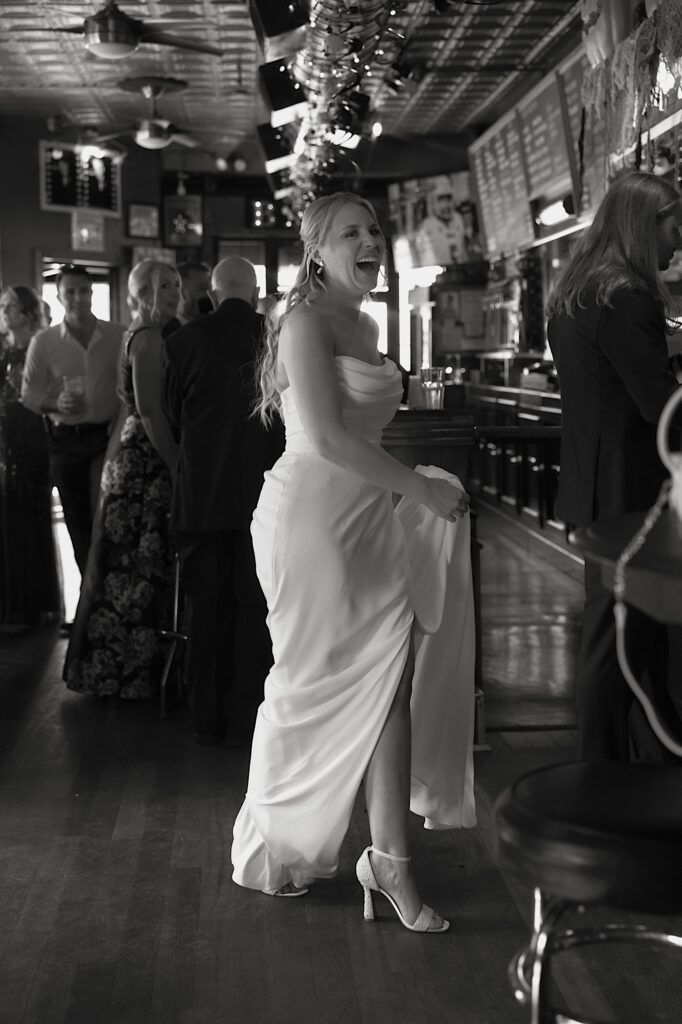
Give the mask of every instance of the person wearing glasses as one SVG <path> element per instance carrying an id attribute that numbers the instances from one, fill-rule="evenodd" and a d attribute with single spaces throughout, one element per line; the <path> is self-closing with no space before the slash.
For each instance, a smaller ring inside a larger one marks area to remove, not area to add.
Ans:
<path id="1" fill-rule="evenodd" d="M 51 517 L 51 490 L 45 432 L 39 419 L 21 405 L 20 398 L 22 371 L 30 339 L 44 324 L 43 311 L 39 298 L 31 288 L 21 285 L 7 287 L 0 292 L 0 330 L 4 336 L 0 345 L 0 630 L 10 632 L 38 624 L 42 618 L 60 612 L 61 601 Z"/>
<path id="2" fill-rule="evenodd" d="M 92 312 L 92 279 L 83 266 L 66 265 L 61 267 L 56 279 L 58 297 L 65 311 L 63 322 L 38 331 L 29 345 L 24 368 L 21 401 L 26 408 L 45 417 L 52 479 L 60 494 L 66 524 L 81 575 L 85 573 L 104 456 L 112 423 L 118 414 L 117 376 L 124 326 L 99 320 Z"/>

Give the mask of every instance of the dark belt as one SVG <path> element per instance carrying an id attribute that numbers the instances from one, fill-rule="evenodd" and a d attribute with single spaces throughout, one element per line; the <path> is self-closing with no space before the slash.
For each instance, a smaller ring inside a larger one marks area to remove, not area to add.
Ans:
<path id="1" fill-rule="evenodd" d="M 53 436 L 78 436 L 93 435 L 100 433 L 107 432 L 109 428 L 109 422 L 72 424 L 54 423 L 51 419 L 47 418 L 47 424 L 49 433 Z"/>

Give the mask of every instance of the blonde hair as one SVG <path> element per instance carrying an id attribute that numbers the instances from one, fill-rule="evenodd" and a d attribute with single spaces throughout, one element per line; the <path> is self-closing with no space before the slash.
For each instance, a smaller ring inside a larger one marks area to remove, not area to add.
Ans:
<path id="1" fill-rule="evenodd" d="M 170 270 L 175 276 L 180 288 L 180 277 L 176 268 L 172 265 L 164 261 L 145 259 L 134 265 L 129 275 L 127 284 L 128 292 L 127 303 L 132 312 L 148 318 L 152 323 L 158 323 L 160 319 L 160 313 L 158 307 L 159 295 L 162 277 L 165 270 Z"/>
<path id="2" fill-rule="evenodd" d="M 568 264 L 558 277 L 546 303 L 547 317 L 565 314 L 573 316 L 577 308 L 583 305 L 584 296 L 589 287 L 596 286 L 596 305 L 610 305 L 613 292 L 624 287 L 643 289 L 651 293 L 665 316 L 672 305 L 670 294 L 659 274 L 656 229 L 657 223 L 670 214 L 682 200 L 680 193 L 670 184 L 653 174 L 630 170 L 615 177 L 601 203 L 590 226 L 572 251 Z"/>
<path id="3" fill-rule="evenodd" d="M 294 307 L 302 303 L 308 305 L 318 300 L 327 293 L 324 278 L 324 270 L 315 262 L 316 251 L 325 240 L 336 213 L 345 205 L 350 203 L 366 208 L 376 221 L 376 212 L 367 200 L 353 193 L 340 192 L 314 200 L 306 209 L 301 222 L 300 237 L 303 247 L 303 258 L 292 286 L 285 299 L 283 311 L 277 305 L 270 311 L 266 319 L 265 342 L 262 355 L 258 361 L 256 369 L 259 396 L 254 407 L 254 414 L 258 414 L 264 424 L 271 425 L 275 414 L 281 415 L 281 402 L 276 380 L 279 335 L 286 320 Z"/>

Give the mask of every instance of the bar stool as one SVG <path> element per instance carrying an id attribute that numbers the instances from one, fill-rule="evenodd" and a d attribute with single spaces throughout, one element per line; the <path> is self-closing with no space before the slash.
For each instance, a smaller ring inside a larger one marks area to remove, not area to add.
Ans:
<path id="1" fill-rule="evenodd" d="M 500 795 L 493 810 L 495 829 L 494 844 L 498 862 L 535 887 L 534 927 L 530 942 L 511 962 L 510 973 L 515 996 L 530 1007 L 530 1024 L 590 1024 L 554 1013 L 548 995 L 551 958 L 555 953 L 589 943 L 645 941 L 682 949 L 682 936 L 639 925 L 611 924 L 596 928 L 560 928 L 568 912 L 600 904 L 625 911 L 665 915 L 682 914 L 682 743 L 661 718 L 628 664 L 626 642 L 627 601 L 661 621 L 682 624 L 682 517 L 666 507 L 671 484 L 666 480 L 653 507 L 644 515 L 628 515 L 594 524 L 575 535 L 580 549 L 601 561 L 605 586 L 613 583 L 617 657 L 625 679 L 639 701 L 653 731 L 665 748 L 678 758 L 676 762 L 628 764 L 610 761 L 554 765 L 523 775 Z M 671 397 L 659 421 L 659 452 L 666 463 L 661 437 L 673 406 L 682 400 L 682 392 Z"/>
<path id="2" fill-rule="evenodd" d="M 168 682 L 175 658 L 179 646 L 184 644 L 188 639 L 187 635 L 179 630 L 180 600 L 180 564 L 179 557 L 176 551 L 174 562 L 174 587 L 173 602 L 172 625 L 170 629 L 158 629 L 158 635 L 161 639 L 171 641 L 165 661 L 160 683 L 160 716 L 163 720 L 167 717 L 166 710 L 167 690 Z M 178 677 L 177 693 L 180 698 L 182 691 L 182 679 Z"/>
<path id="3" fill-rule="evenodd" d="M 682 949 L 682 936 L 640 925 L 610 924 L 592 928 L 561 927 L 567 915 L 599 904 L 626 911 L 665 915 L 682 914 L 682 765 L 675 763 L 654 764 L 578 763 L 548 766 L 522 776 L 503 792 L 494 806 L 494 850 L 498 864 L 534 887 L 534 923 L 530 942 L 513 958 L 508 971 L 515 997 L 530 1008 L 530 1024 L 598 1024 L 555 1013 L 549 1002 L 550 967 L 554 954 L 586 944 L 613 942 L 652 942 Z"/>

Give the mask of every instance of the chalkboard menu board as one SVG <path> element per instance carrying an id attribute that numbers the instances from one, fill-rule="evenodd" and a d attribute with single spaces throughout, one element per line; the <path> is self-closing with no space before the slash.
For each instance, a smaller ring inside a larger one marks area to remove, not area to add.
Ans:
<path id="1" fill-rule="evenodd" d="M 540 197 L 552 199 L 565 195 L 573 186 L 562 104 L 558 81 L 551 75 L 528 98 L 521 101 L 517 107 L 526 165 L 529 198 L 534 199 Z"/>
<path id="2" fill-rule="evenodd" d="M 478 194 L 480 216 L 482 220 L 488 257 L 492 259 L 516 250 L 533 242 L 535 237 L 527 193 L 525 168 L 517 116 L 514 112 L 495 125 L 469 148 L 469 155 Z"/>
<path id="3" fill-rule="evenodd" d="M 583 178 L 578 210 L 580 214 L 593 212 L 599 204 L 606 190 L 607 178 L 607 159 L 604 134 L 597 126 L 589 127 L 585 126 L 583 146 Z M 571 154 L 577 172 L 579 168 L 579 144 L 582 120 L 582 106 L 581 95 L 583 78 L 589 66 L 587 58 L 580 52 L 576 58 L 559 70 L 558 77 L 566 108 L 571 148 Z"/>

